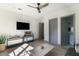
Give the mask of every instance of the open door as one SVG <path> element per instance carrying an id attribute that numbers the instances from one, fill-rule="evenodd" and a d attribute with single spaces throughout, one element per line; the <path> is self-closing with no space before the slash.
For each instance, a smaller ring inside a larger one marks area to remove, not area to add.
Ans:
<path id="1" fill-rule="evenodd" d="M 43 40 L 44 40 L 44 23 L 39 23 L 39 38 Z"/>
<path id="2" fill-rule="evenodd" d="M 75 42 L 75 26 L 74 22 L 75 24 L 74 19 L 74 15 L 69 15 L 71 16 L 62 17 L 61 20 L 61 45 L 68 46 L 74 46 Z"/>

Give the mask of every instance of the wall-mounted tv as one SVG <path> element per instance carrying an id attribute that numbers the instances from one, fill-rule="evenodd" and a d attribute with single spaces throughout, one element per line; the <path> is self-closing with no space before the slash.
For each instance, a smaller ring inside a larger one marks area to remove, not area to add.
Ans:
<path id="1" fill-rule="evenodd" d="M 20 22 L 16 22 L 17 31 L 18 30 L 30 30 L 30 23 Z"/>

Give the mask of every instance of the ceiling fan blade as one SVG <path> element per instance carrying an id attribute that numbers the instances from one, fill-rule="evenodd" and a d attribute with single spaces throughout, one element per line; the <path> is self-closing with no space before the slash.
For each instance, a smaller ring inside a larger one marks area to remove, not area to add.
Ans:
<path id="1" fill-rule="evenodd" d="M 48 4 L 48 3 L 45 4 L 39 7 L 41 9 L 49 5 Z"/>
<path id="2" fill-rule="evenodd" d="M 30 5 L 27 5 L 29 7 L 36 8 L 38 7 L 34 7 Z"/>
<path id="3" fill-rule="evenodd" d="M 41 13 L 39 6 L 37 7 L 38 13 Z"/>

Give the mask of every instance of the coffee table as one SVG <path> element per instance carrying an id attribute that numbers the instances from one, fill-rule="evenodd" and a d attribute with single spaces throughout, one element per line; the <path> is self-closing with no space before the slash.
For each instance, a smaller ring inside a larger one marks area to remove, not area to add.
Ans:
<path id="1" fill-rule="evenodd" d="M 41 45 L 37 47 L 33 50 L 31 52 L 33 56 L 44 56 L 54 48 L 54 46 L 48 43 L 43 43 L 45 44 L 41 44 Z"/>

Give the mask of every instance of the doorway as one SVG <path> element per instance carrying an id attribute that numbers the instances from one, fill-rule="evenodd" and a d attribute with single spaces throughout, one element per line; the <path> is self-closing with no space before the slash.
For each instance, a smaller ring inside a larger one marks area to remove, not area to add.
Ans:
<path id="1" fill-rule="evenodd" d="M 39 23 L 39 38 L 43 40 L 44 40 L 44 23 Z"/>
<path id="2" fill-rule="evenodd" d="M 58 21 L 56 17 L 55 19 L 53 19 L 49 20 L 49 42 L 52 44 L 57 45 L 58 43 Z"/>
<path id="3" fill-rule="evenodd" d="M 74 46 L 75 42 L 75 26 L 74 22 L 75 24 L 74 19 L 74 15 L 69 15 L 71 16 L 62 17 L 61 20 L 61 45 L 64 46 Z"/>

